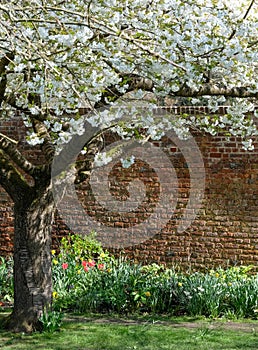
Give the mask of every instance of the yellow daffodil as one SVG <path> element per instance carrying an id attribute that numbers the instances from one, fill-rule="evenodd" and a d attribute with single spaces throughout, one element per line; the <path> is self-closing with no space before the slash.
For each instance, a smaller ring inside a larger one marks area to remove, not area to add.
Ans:
<path id="1" fill-rule="evenodd" d="M 53 259 L 53 264 L 56 265 L 58 264 L 58 261 L 55 259 Z"/>
<path id="2" fill-rule="evenodd" d="M 55 290 L 52 294 L 53 298 L 57 298 L 58 296 L 58 294 Z"/>
<path id="3" fill-rule="evenodd" d="M 151 294 L 148 290 L 146 293 L 145 291 L 145 296 L 148 297 L 152 296 L 151 295 Z"/>
<path id="4" fill-rule="evenodd" d="M 56 254 L 56 250 L 51 250 L 51 254 L 54 255 Z"/>

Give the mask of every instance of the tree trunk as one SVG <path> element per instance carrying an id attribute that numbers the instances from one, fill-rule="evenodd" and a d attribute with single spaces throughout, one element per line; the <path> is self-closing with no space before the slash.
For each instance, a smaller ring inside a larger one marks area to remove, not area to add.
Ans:
<path id="1" fill-rule="evenodd" d="M 36 330 L 40 330 L 41 326 L 39 319 L 43 312 L 51 307 L 52 295 L 51 247 L 51 232 L 54 214 L 54 204 L 51 189 L 49 188 L 44 191 L 34 192 L 33 198 L 26 198 L 14 204 L 15 229 L 14 248 L 14 309 L 7 323 L 7 328 L 16 332 L 31 332 Z"/>

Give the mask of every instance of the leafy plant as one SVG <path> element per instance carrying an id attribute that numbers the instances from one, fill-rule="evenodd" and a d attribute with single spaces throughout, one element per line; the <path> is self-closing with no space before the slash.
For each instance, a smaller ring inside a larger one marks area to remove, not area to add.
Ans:
<path id="1" fill-rule="evenodd" d="M 56 255 L 56 251 L 52 251 L 53 257 L 52 261 L 54 292 L 53 291 L 54 304 L 56 309 L 65 308 L 67 309 L 75 307 L 74 305 L 78 302 L 79 295 L 80 295 L 90 288 L 91 285 L 95 284 L 100 275 L 93 272 L 94 268 L 98 272 L 102 272 L 107 269 L 114 259 L 108 252 L 104 251 L 100 243 L 95 238 L 96 233 L 92 232 L 89 236 L 71 235 L 62 239 L 60 249 L 60 254 Z"/>
<path id="2" fill-rule="evenodd" d="M 66 237 L 63 237 L 61 241 L 60 252 L 60 256 L 64 257 L 68 256 L 73 259 L 77 260 L 81 259 L 86 260 L 97 258 L 100 254 L 104 252 L 100 242 L 96 238 L 96 232 L 93 231 L 87 235 L 82 236 L 78 234 L 70 234 Z"/>
<path id="3" fill-rule="evenodd" d="M 63 315 L 61 312 L 55 311 L 45 311 L 40 318 L 39 321 L 42 323 L 43 331 L 44 332 L 52 333 L 59 330 L 62 324 Z"/>
<path id="4" fill-rule="evenodd" d="M 13 299 L 13 260 L 12 258 L 8 258 L 6 259 L 2 257 L 0 257 L 0 302 L 11 302 Z"/>
<path id="5" fill-rule="evenodd" d="M 156 264 L 142 266 L 124 258 L 116 259 L 103 250 L 99 242 L 95 242 L 93 237 L 83 237 L 75 235 L 62 240 L 61 251 L 58 256 L 53 255 L 54 306 L 56 310 L 66 309 L 81 312 L 115 312 L 123 314 L 142 312 L 161 314 L 185 314 L 193 316 L 200 315 L 215 318 L 228 315 L 232 317 L 251 317 L 256 318 L 258 314 L 258 276 L 249 274 L 252 267 L 234 267 L 226 269 L 219 268 L 205 273 L 198 272 L 187 274 Z"/>
<path id="6" fill-rule="evenodd" d="M 192 315 L 203 315 L 209 317 L 218 317 L 226 315 L 234 315 L 237 317 L 255 317 L 255 310 L 257 310 L 257 295 L 258 291 L 257 284 L 257 276 L 250 275 L 251 266 L 247 267 L 234 267 L 226 269 L 219 268 L 206 274 L 197 272 L 184 277 L 184 281 L 182 285 L 182 292 L 180 295 L 180 303 L 185 313 Z"/>

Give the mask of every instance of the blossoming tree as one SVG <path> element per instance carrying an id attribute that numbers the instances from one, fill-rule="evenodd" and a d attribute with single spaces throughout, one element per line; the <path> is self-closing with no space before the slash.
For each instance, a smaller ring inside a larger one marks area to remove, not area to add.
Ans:
<path id="1" fill-rule="evenodd" d="M 230 101 L 229 114 L 212 119 L 204 117 L 190 119 L 193 125 L 213 134 L 225 127 L 234 135 L 242 136 L 245 148 L 252 148 L 250 136 L 257 134 L 255 126 L 245 112 L 253 110 L 258 94 L 257 66 L 258 8 L 254 0 L 186 0 L 64 0 L 2 0 L 0 6 L 0 121 L 11 118 L 19 113 L 28 132 L 27 141 L 33 146 L 40 145 L 45 162 L 39 166 L 32 163 L 22 154 L 16 141 L 0 133 L 0 183 L 14 201 L 15 228 L 14 257 L 15 296 L 13 313 L 8 321 L 9 328 L 19 331 L 31 331 L 37 328 L 40 315 L 52 302 L 50 240 L 54 209 L 54 202 L 52 194 L 51 167 L 55 151 L 60 149 L 61 144 L 70 140 L 73 135 L 82 133 L 84 129 L 83 118 L 76 112 L 84 106 L 95 113 L 94 123 L 102 123 L 108 114 L 97 113 L 99 109 L 125 103 L 129 92 L 134 99 L 143 100 L 146 91 L 154 96 L 153 104 L 165 97 L 177 98 L 188 97 L 189 103 L 196 104 L 203 96 L 212 110 L 216 111 L 219 104 Z M 161 119 L 153 129 L 153 121 L 142 118 L 140 124 L 151 137 L 157 137 L 164 126 Z M 167 117 L 166 122 L 179 133 L 189 128 L 189 120 L 178 115 L 176 123 Z M 120 115 L 114 114 L 114 120 L 109 116 L 109 125 L 119 124 Z"/>

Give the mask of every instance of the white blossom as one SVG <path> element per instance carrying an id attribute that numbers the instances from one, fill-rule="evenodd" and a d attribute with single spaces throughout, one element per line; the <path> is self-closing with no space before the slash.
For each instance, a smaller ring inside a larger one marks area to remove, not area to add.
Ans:
<path id="1" fill-rule="evenodd" d="M 6 68 L 7 83 L 4 100 L 1 107 L 5 110 L 16 107 L 21 110 L 30 112 L 31 117 L 44 116 L 44 122 L 56 146 L 69 141 L 73 135 L 82 135 L 84 131 L 84 120 L 76 116 L 79 108 L 86 107 L 95 112 L 88 118 L 91 124 L 102 129 L 111 127 L 124 139 L 134 137 L 137 128 L 142 130 L 154 140 L 161 138 L 167 130 L 172 129 L 183 139 L 188 138 L 190 126 L 196 127 L 213 135 L 222 129 L 242 137 L 245 147 L 250 149 L 252 137 L 257 135 L 257 128 L 246 114 L 252 111 L 257 118 L 254 103 L 258 89 L 257 76 L 258 64 L 257 42 L 258 32 L 257 20 L 258 16 L 257 4 L 253 3 L 251 7 L 249 1 L 211 0 L 184 1 L 180 0 L 119 0 L 91 1 L 71 0 L 67 2 L 52 0 L 44 1 L 33 1 L 24 8 L 24 2 L 20 0 L 2 0 L 0 8 L 0 38 L 1 42 L 0 59 L 7 53 L 11 51 L 15 53 Z M 147 101 L 145 109 L 141 116 L 129 104 L 128 99 L 145 99 L 146 91 L 152 93 L 153 101 L 161 101 L 168 96 L 175 101 L 181 97 L 188 98 L 191 105 L 200 105 L 203 101 L 215 114 L 221 104 L 228 104 L 228 115 L 216 117 L 200 116 L 184 118 L 180 116 L 167 116 L 162 120 L 152 116 L 152 101 Z M 228 92 L 235 90 L 245 91 L 245 96 L 239 99 Z M 62 122 L 67 120 L 68 113 L 70 128 L 66 131 L 62 131 Z M 109 108 L 100 112 L 95 108 L 106 104 Z M 33 133 L 32 142 L 39 142 Z M 248 102 L 246 96 L 255 97 Z M 207 95 L 207 85 L 211 88 Z M 2 75 L 1 82 L 6 77 Z M 226 91 L 225 95 L 219 91 Z"/>
<path id="2" fill-rule="evenodd" d="M 27 136 L 27 142 L 32 146 L 39 145 L 37 144 L 42 144 L 44 141 L 44 139 L 39 137 L 38 136 L 35 132 L 32 132 L 31 134 Z"/>
<path id="3" fill-rule="evenodd" d="M 105 152 L 101 152 L 103 153 L 97 153 L 95 156 L 94 160 L 94 164 L 96 167 L 100 167 L 105 165 L 112 161 L 112 156 L 109 155 Z"/>
<path id="4" fill-rule="evenodd" d="M 44 27 L 39 27 L 38 30 L 38 32 L 40 36 L 42 39 L 46 39 L 48 37 L 49 33 L 49 32 L 48 28 Z"/>
<path id="5" fill-rule="evenodd" d="M 40 110 L 38 106 L 32 106 L 34 107 L 29 107 L 30 112 L 34 115 L 38 115 L 40 112 Z"/>
<path id="6" fill-rule="evenodd" d="M 132 155 L 131 156 L 124 159 L 125 158 L 121 158 L 120 160 L 123 168 L 128 168 L 132 165 L 133 165 L 135 161 L 135 157 L 136 156 Z"/>
<path id="7" fill-rule="evenodd" d="M 51 129 L 53 132 L 58 132 L 62 130 L 62 124 L 59 122 L 55 122 Z"/>
<path id="8" fill-rule="evenodd" d="M 251 139 L 247 140 L 243 140 L 242 143 L 244 147 L 245 150 L 249 150 L 250 151 L 254 149 L 254 147 L 253 143 Z"/>

